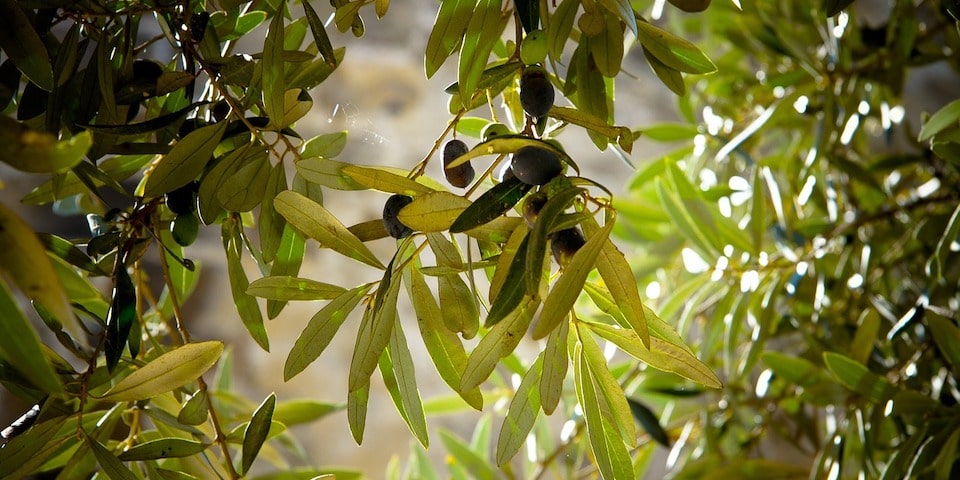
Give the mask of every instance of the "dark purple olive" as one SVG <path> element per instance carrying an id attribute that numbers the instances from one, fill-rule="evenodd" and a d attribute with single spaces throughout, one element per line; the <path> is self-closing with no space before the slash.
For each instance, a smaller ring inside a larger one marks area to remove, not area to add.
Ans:
<path id="1" fill-rule="evenodd" d="M 560 161 L 555 154 L 548 150 L 533 146 L 526 146 L 514 153 L 511 165 L 512 171 L 521 182 L 531 185 L 541 185 L 545 184 L 558 175 L 562 173 L 563 167 Z"/>
<path id="2" fill-rule="evenodd" d="M 165 194 L 165 202 L 169 210 L 175 214 L 180 215 L 191 213 L 196 210 L 197 202 L 197 196 L 199 188 L 199 182 L 194 181 Z"/>
<path id="3" fill-rule="evenodd" d="M 454 187 L 463 188 L 467 187 L 475 178 L 475 171 L 470 162 L 468 161 L 452 168 L 446 168 L 450 163 L 467 153 L 469 149 L 465 143 L 458 139 L 454 139 L 447 142 L 444 147 L 443 154 L 444 175 L 448 182 Z"/>
<path id="4" fill-rule="evenodd" d="M 398 215 L 401 209 L 413 201 L 411 197 L 394 193 L 386 202 L 383 211 L 383 220 L 386 231 L 392 237 L 398 239 L 406 237 L 412 234 L 414 231 L 405 225 L 398 219 Z"/>
<path id="5" fill-rule="evenodd" d="M 524 69 L 520 82 L 520 100 L 523 110 L 530 116 L 534 118 L 539 118 L 544 116 L 549 112 L 553 105 L 555 97 L 555 91 L 544 69 L 540 67 L 529 67 Z"/>
<path id="6" fill-rule="evenodd" d="M 547 202 L 547 195 L 541 192 L 531 194 L 527 197 L 523 205 L 523 217 L 528 226 L 533 229 L 540 211 Z"/>
<path id="7" fill-rule="evenodd" d="M 551 235 L 551 250 L 555 261 L 561 266 L 566 266 L 575 253 L 585 244 L 585 239 L 579 228 L 575 227 L 558 231 Z"/>

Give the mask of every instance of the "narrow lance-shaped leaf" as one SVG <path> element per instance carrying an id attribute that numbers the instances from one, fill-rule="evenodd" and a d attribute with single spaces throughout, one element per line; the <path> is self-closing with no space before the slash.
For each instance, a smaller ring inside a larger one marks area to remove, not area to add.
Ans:
<path id="1" fill-rule="evenodd" d="M 258 454 L 270 431 L 274 409 L 276 404 L 276 395 L 272 392 L 260 405 L 254 413 L 244 432 L 242 447 L 241 465 L 240 472 L 242 474 L 246 473 L 252 465 Z"/>
<path id="2" fill-rule="evenodd" d="M 271 266 L 270 273 L 271 276 L 296 276 L 299 272 L 305 251 L 305 239 L 296 229 L 289 225 L 284 221 L 283 231 L 281 235 L 275 258 Z M 267 300 L 267 314 L 270 319 L 276 318 L 282 310 L 287 301 Z"/>
<path id="3" fill-rule="evenodd" d="M 683 72 L 698 74 L 714 73 L 717 68 L 703 52 L 692 43 L 645 21 L 637 23 L 638 30 L 637 37 L 645 49 L 651 53 L 658 60 L 668 67 Z"/>
<path id="4" fill-rule="evenodd" d="M 106 322 L 106 334 L 104 347 L 107 367 L 112 372 L 118 363 L 124 349 L 127 344 L 132 325 L 136 320 L 136 290 L 129 275 L 125 261 L 126 255 L 118 254 L 116 260 L 117 264 L 114 272 L 115 282 L 112 299 Z"/>
<path id="5" fill-rule="evenodd" d="M 312 317 L 295 342 L 286 360 L 284 367 L 284 380 L 287 381 L 299 373 L 317 358 L 329 344 L 340 327 L 349 315 L 357 306 L 372 286 L 372 284 L 365 284 L 345 292 L 322 308 Z"/>
<path id="6" fill-rule="evenodd" d="M 588 273 L 594 268 L 597 258 L 613 227 L 614 222 L 610 221 L 588 239 L 586 243 L 575 253 L 546 298 L 537 324 L 533 330 L 533 338 L 543 338 L 553 330 L 562 321 L 566 318 L 583 288 Z"/>
<path id="7" fill-rule="evenodd" d="M 417 318 L 419 329 L 425 346 L 441 378 L 463 398 L 469 405 L 478 410 L 482 409 L 483 399 L 480 391 L 476 388 L 464 391 L 460 390 L 461 377 L 467 362 L 467 356 L 463 346 L 456 334 L 447 328 L 443 323 L 440 309 L 421 272 L 416 268 L 411 268 L 404 271 L 403 278 L 408 290 Z"/>
<path id="8" fill-rule="evenodd" d="M 527 261 L 526 261 L 530 235 L 526 234 L 512 257 L 512 261 L 508 265 L 507 272 L 485 320 L 485 327 L 491 327 L 499 322 L 520 305 L 527 292 L 526 281 L 525 283 Z M 498 270 L 505 267 L 499 265 Z"/>
<path id="9" fill-rule="evenodd" d="M 159 158 L 151 167 L 146 175 L 142 184 L 142 195 L 150 197 L 155 197 L 174 190 L 187 184 L 196 179 L 203 171 L 214 152 L 225 132 L 228 122 L 219 123 L 199 128 L 190 133 L 175 144 L 169 153 Z"/>
<path id="10" fill-rule="evenodd" d="M 146 399 L 178 388 L 196 379 L 216 363 L 223 351 L 223 343 L 216 341 L 190 343 L 164 353 L 126 377 L 109 390 L 100 400 L 110 402 L 134 401 Z"/>
<path id="11" fill-rule="evenodd" d="M 279 300 L 326 300 L 333 299 L 346 292 L 345 288 L 310 279 L 285 276 L 269 276 L 255 280 L 249 284 L 246 292 L 254 296 Z"/>
<path id="12" fill-rule="evenodd" d="M 88 435 L 84 431 L 84 436 L 99 465 L 108 478 L 112 480 L 139 480 L 117 457 L 98 441 Z"/>
<path id="13" fill-rule="evenodd" d="M 459 233 L 487 223 L 501 216 L 516 204 L 530 190 L 531 186 L 523 183 L 517 178 L 512 178 L 496 185 L 477 198 L 472 204 L 463 211 L 449 227 L 450 233 Z"/>
<path id="14" fill-rule="evenodd" d="M 571 187 L 551 195 L 549 199 L 542 207 L 537 215 L 535 223 L 529 235 L 526 256 L 526 272 L 541 272 L 547 245 L 548 235 L 559 216 L 570 206 L 571 202 L 583 192 L 581 188 Z M 542 275 L 536 274 L 526 275 L 527 294 L 537 296 Z"/>
<path id="15" fill-rule="evenodd" d="M 540 410 L 540 392 L 538 388 L 541 378 L 544 354 L 541 354 L 525 374 L 510 403 L 500 431 L 497 443 L 496 461 L 498 466 L 503 466 L 512 459 L 528 436 L 535 422 Z"/>
<path id="16" fill-rule="evenodd" d="M 476 4 L 476 0 L 451 0 L 441 2 L 430 34 L 427 43 L 425 57 L 425 72 L 427 78 L 431 78 L 445 61 L 461 42 L 473 12 L 473 8 Z"/>
<path id="17" fill-rule="evenodd" d="M 347 414 L 349 426 L 353 437 L 355 441 L 359 446 L 362 442 L 364 433 L 368 403 L 369 393 L 369 383 L 358 390 L 348 392 L 347 407 Z"/>
<path id="18" fill-rule="evenodd" d="M 322 206 L 314 202 L 301 194 L 289 190 L 280 193 L 274 200 L 274 207 L 291 224 L 308 236 L 318 241 L 322 246 L 331 248 L 342 254 L 381 269 L 384 267 L 374 254 L 334 216 Z"/>
<path id="19" fill-rule="evenodd" d="M 670 449 L 670 442 L 666 432 L 661 425 L 658 418 L 646 405 L 639 401 L 632 398 L 627 398 L 632 415 L 653 440 L 665 447 Z"/>
<path id="20" fill-rule="evenodd" d="M 50 91 L 55 87 L 51 61 L 44 45 L 18 1 L 10 0 L 1 0 L 0 7 L 5 14 L 0 15 L 0 47 L 24 75 L 43 90 Z"/>
<path id="21" fill-rule="evenodd" d="M 429 448 L 429 440 L 424 412 L 416 382 L 414 364 L 401 326 L 398 322 L 391 331 L 390 340 L 386 349 L 381 356 L 379 362 L 384 381 L 398 410 L 411 431 L 424 448 Z"/>
<path id="22" fill-rule="evenodd" d="M 627 323 L 637 334 L 645 346 L 649 348 L 650 344 L 650 336 L 647 318 L 645 314 L 645 308 L 640 298 L 636 280 L 631 267 L 624 255 L 609 238 L 604 243 L 597 259 L 597 268 L 613 299 Z M 585 233 L 590 236 L 599 231 L 599 226 L 593 217 L 589 217 L 582 223 Z"/>
<path id="23" fill-rule="evenodd" d="M 184 425 L 199 425 L 205 422 L 208 417 L 208 400 L 206 390 L 198 390 L 196 393 L 189 397 L 181 409 L 177 416 L 177 420 Z"/>
<path id="24" fill-rule="evenodd" d="M 262 62 L 263 76 L 263 101 L 265 113 L 270 119 L 272 124 L 279 125 L 283 117 L 284 109 L 284 98 L 287 88 L 285 79 L 284 42 L 284 2 L 276 12 L 270 24 L 264 41 Z"/>
<path id="25" fill-rule="evenodd" d="M 569 322 L 562 322 L 560 326 L 548 335 L 546 345 L 543 352 L 543 370 L 539 388 L 542 408 L 547 415 L 551 415 L 556 408 L 562 395 L 564 381 L 567 373 L 569 364 L 567 343 L 569 334 Z"/>
<path id="26" fill-rule="evenodd" d="M 124 461 L 136 461 L 186 457 L 198 454 L 206 449 L 210 445 L 199 442 L 185 439 L 175 438 L 163 438 L 150 441 L 135 446 L 125 451 L 118 456 L 119 460 Z"/>
<path id="27" fill-rule="evenodd" d="M 341 168 L 341 172 L 352 179 L 359 184 L 365 187 L 378 190 L 389 193 L 397 193 L 412 196 L 433 192 L 433 189 L 406 177 L 390 171 L 373 167 L 367 167 L 352 165 L 346 165 Z"/>
<path id="28" fill-rule="evenodd" d="M 40 305 L 68 329 L 74 337 L 81 338 L 84 333 L 70 306 L 62 285 L 44 248 L 34 232 L 16 213 L 0 202 L 0 270 L 4 271 L 23 294 Z"/>
<path id="29" fill-rule="evenodd" d="M 456 220 L 473 202 L 466 198 L 449 192 L 437 191 L 415 197 L 413 201 L 401 209 L 397 218 L 405 225 L 416 231 L 425 232 L 441 232 L 450 229 Z"/>
<path id="30" fill-rule="evenodd" d="M 392 269 L 397 256 L 388 265 L 376 296 L 372 315 L 364 315 L 357 336 L 350 367 L 349 374 L 348 389 L 352 392 L 364 387 L 368 386 L 370 377 L 376 368 L 381 353 L 386 347 L 390 338 L 390 333 L 397 319 L 397 305 L 400 283 L 399 279 L 394 279 Z"/>
<path id="31" fill-rule="evenodd" d="M 604 324 L 590 323 L 589 328 L 603 338 L 613 343 L 626 353 L 640 360 L 657 369 L 678 374 L 683 377 L 711 388 L 721 388 L 722 384 L 714 372 L 706 365 L 685 349 L 654 336 L 651 337 L 651 347 L 647 349 L 632 330 L 623 329 Z"/>
<path id="32" fill-rule="evenodd" d="M 622 388 L 617 380 L 610 371 L 603 353 L 587 328 L 577 323 L 577 337 L 582 346 L 582 352 L 591 376 L 594 380 L 595 386 L 598 394 L 605 403 L 611 422 L 619 433 L 624 444 L 631 448 L 635 446 L 636 440 L 636 431 L 631 418 L 631 409 Z"/>
<path id="33" fill-rule="evenodd" d="M 304 12 L 314 38 L 318 51 L 326 63 L 331 67 L 337 67 L 337 60 L 330 40 L 322 21 L 309 1 L 303 3 Z"/>
<path id="34" fill-rule="evenodd" d="M 524 303 L 491 328 L 481 339 L 469 356 L 460 386 L 460 390 L 469 390 L 478 386 L 487 379 L 501 359 L 512 353 L 523 337 L 531 321 L 539 302 L 527 299 Z"/>
<path id="35" fill-rule="evenodd" d="M 479 78 L 487 64 L 489 56 L 496 42 L 500 38 L 508 18 L 501 15 L 502 0 L 479 0 L 468 23 L 461 46 L 458 76 L 460 97 L 465 99 L 470 98 L 476 88 Z"/>
<path id="36" fill-rule="evenodd" d="M 631 478 L 633 474 L 625 444 L 621 440 L 611 423 L 612 419 L 603 417 L 604 408 L 597 394 L 594 380 L 591 376 L 587 361 L 578 346 L 575 350 L 574 360 L 575 364 L 574 376 L 578 400 L 583 410 L 590 446 L 602 476 L 608 480 L 624 478 Z"/>
<path id="37" fill-rule="evenodd" d="M 0 282 L 0 314 L 3 318 L 0 322 L 0 356 L 8 365 L 12 366 L 25 378 L 45 392 L 52 393 L 58 393 L 62 391 L 62 385 L 51 365 L 44 354 L 42 345 L 36 332 L 19 308 L 11 293 L 7 288 L 5 282 Z"/>
<path id="38" fill-rule="evenodd" d="M 861 394 L 875 404 L 880 404 L 891 397 L 896 390 L 885 378 L 870 371 L 863 365 L 841 354 L 833 352 L 824 352 L 823 358 L 827 368 L 837 379 L 843 385 L 852 391 Z"/>
<path id="39" fill-rule="evenodd" d="M 222 230 L 223 242 L 227 260 L 228 274 L 233 300 L 242 321 L 251 336 L 263 350 L 269 351 L 269 340 L 263 323 L 263 319 L 256 298 L 246 292 L 249 283 L 241 262 L 242 242 L 238 225 L 235 220 L 223 221 Z"/>

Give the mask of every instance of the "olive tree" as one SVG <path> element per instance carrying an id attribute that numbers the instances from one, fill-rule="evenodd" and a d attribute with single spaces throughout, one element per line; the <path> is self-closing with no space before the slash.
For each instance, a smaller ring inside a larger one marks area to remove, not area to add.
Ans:
<path id="1" fill-rule="evenodd" d="M 73 201 L 90 220 L 90 236 L 76 240 L 32 230 L 14 207 L 0 204 L 0 302 L 0 384 L 34 407 L 3 432 L 0 476 L 16 478 L 47 472 L 67 478 L 238 478 L 252 473 L 260 478 L 350 478 L 358 473 L 316 465 L 291 472 L 257 455 L 264 449 L 299 450 L 287 428 L 342 408 L 355 441 L 363 442 L 371 381 L 382 382 L 418 446 L 404 466 L 387 466 L 390 477 L 429 478 L 439 475 L 422 454 L 431 441 L 407 336 L 416 329 L 437 372 L 464 408 L 487 412 L 503 399 L 497 426 L 483 414 L 470 441 L 440 432 L 449 474 L 456 478 L 578 477 L 633 478 L 644 475 L 659 444 L 671 448 L 666 464 L 679 476 L 950 476 L 956 453 L 957 280 L 953 248 L 959 224 L 955 186 L 960 108 L 953 102 L 912 128 L 902 117 L 904 81 L 912 65 L 954 64 L 957 35 L 954 3 L 897 1 L 882 27 L 861 22 L 852 1 L 751 2 L 587 0 L 442 0 L 423 55 L 426 78 L 448 63 L 458 80 L 446 89 L 449 121 L 417 163 L 404 169 L 337 161 L 348 132 L 305 132 L 297 123 L 312 107 L 311 97 L 349 56 L 337 39 L 365 34 L 364 16 L 390 20 L 390 0 L 309 2 L 219 0 L 154 2 L 1 0 L 0 162 L 45 177 L 21 202 L 38 205 Z M 182 307 L 204 275 L 189 254 L 201 228 L 219 227 L 237 320 L 261 349 L 271 348 L 263 317 L 276 318 L 290 301 L 323 301 L 288 354 L 282 375 L 287 381 L 319 358 L 335 334 L 356 338 L 342 407 L 276 398 L 244 400 L 232 389 L 222 341 L 191 341 L 191 322 Z M 614 119 L 615 84 L 630 49 L 640 49 L 655 75 L 675 94 L 686 123 L 625 127 Z M 624 196 L 590 178 L 592 166 L 567 154 L 565 131 L 582 129 L 596 148 L 629 161 L 638 138 L 683 144 L 663 157 L 641 163 Z M 299 270 L 307 248 L 320 245 L 378 273 L 380 280 L 356 286 L 308 278 Z M 323 199 L 354 190 L 382 191 L 383 217 L 347 226 Z M 390 259 L 376 256 L 367 243 L 393 241 L 396 247 Z M 159 262 L 161 284 L 149 283 L 148 259 Z M 415 318 L 401 318 L 399 297 L 409 297 Z M 150 21 L 162 34 L 142 39 L 139 30 Z M 430 162 L 443 165 L 444 179 L 427 176 Z M 769 450 L 778 435 L 795 451 Z M 536 347 L 530 359 L 516 351 L 522 342 Z M 166 44 L 168 56 L 151 55 L 153 44 Z M 243 267 L 244 257 L 258 266 L 256 277 Z"/>

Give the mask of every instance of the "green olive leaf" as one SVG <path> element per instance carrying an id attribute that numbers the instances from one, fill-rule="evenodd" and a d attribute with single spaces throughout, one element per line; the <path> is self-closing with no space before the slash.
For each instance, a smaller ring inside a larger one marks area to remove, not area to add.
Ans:
<path id="1" fill-rule="evenodd" d="M 469 356 L 460 385 L 460 391 L 469 390 L 477 387 L 487 379 L 501 359 L 512 353 L 523 337 L 540 302 L 528 298 L 517 308 L 489 330 L 481 339 Z"/>
<path id="2" fill-rule="evenodd" d="M 314 158 L 332 158 L 337 156 L 342 152 L 346 145 L 348 131 L 341 131 L 332 133 L 322 134 L 309 139 L 303 143 L 299 150 L 301 159 Z"/>
<path id="3" fill-rule="evenodd" d="M 633 478 L 633 471 L 629 454 L 614 423 L 614 419 L 603 401 L 598 397 L 596 380 L 592 376 L 587 359 L 577 347 L 574 358 L 574 377 L 578 400 L 582 408 L 591 449 L 603 478 Z"/>
<path id="4" fill-rule="evenodd" d="M 705 74 L 717 71 L 717 67 L 710 60 L 697 46 L 690 42 L 658 27 L 646 21 L 637 22 L 637 30 L 635 32 L 639 41 L 650 54 L 669 68 L 687 73 L 700 74 Z"/>
<path id="5" fill-rule="evenodd" d="M 84 436 L 88 445 L 101 468 L 106 476 L 112 480 L 138 480 L 138 477 L 131 472 L 116 456 L 98 441 L 84 432 Z"/>
<path id="6" fill-rule="evenodd" d="M 363 317 L 357 336 L 349 370 L 348 387 L 349 391 L 353 392 L 369 386 L 370 377 L 376 368 L 381 354 L 389 342 L 392 329 L 397 320 L 397 303 L 401 281 L 393 278 L 393 266 L 396 256 L 388 266 L 381 281 L 372 310 L 368 310 Z"/>
<path id="7" fill-rule="evenodd" d="M 636 429 L 631 417 L 631 410 L 622 387 L 610 371 L 605 357 L 599 346 L 584 324 L 578 323 L 576 331 L 577 337 L 582 347 L 582 353 L 594 382 L 597 392 L 604 402 L 607 411 L 620 434 L 622 442 L 630 448 L 636 447 Z"/>
<path id="8" fill-rule="evenodd" d="M 523 183 L 515 177 L 496 185 L 485 192 L 459 214 L 449 227 L 450 233 L 458 233 L 473 229 L 489 222 L 501 216 L 520 201 L 520 200 L 532 186 Z"/>
<path id="9" fill-rule="evenodd" d="M 643 49 L 645 58 L 653 70 L 656 75 L 661 81 L 665 85 L 674 93 L 679 96 L 685 96 L 686 92 L 686 87 L 680 70 L 675 69 L 666 65 L 644 46 Z"/>
<path id="10" fill-rule="evenodd" d="M 689 352 L 658 337 L 651 336 L 651 347 L 647 349 L 634 331 L 602 324 L 589 323 L 590 330 L 612 343 L 629 355 L 648 364 L 653 367 L 663 371 L 671 372 L 710 388 L 721 388 L 722 384 L 714 372 L 706 365 Z"/>
<path id="11" fill-rule="evenodd" d="M 296 340 L 293 347 L 287 357 L 284 367 L 284 381 L 287 381 L 301 372 L 323 352 L 348 316 L 353 312 L 372 286 L 372 284 L 365 284 L 345 292 L 333 300 L 313 315 Z"/>
<path id="12" fill-rule="evenodd" d="M 571 34 L 573 27 L 581 1 L 579 0 L 563 0 L 556 8 L 553 14 L 549 17 L 549 21 L 546 26 L 548 41 L 548 51 L 550 58 L 557 62 L 561 61 L 564 48 Z"/>
<path id="13" fill-rule="evenodd" d="M 44 353 L 40 339 L 36 332 L 22 312 L 4 282 L 0 282 L 0 313 L 3 317 L 0 327 L 0 358 L 9 365 L 13 367 L 35 386 L 48 393 L 60 393 L 63 389 L 61 382 Z"/>
<path id="14" fill-rule="evenodd" d="M 350 165 L 344 165 L 341 169 L 342 173 L 364 187 L 382 191 L 384 192 L 401 194 L 411 196 L 415 196 L 432 192 L 432 189 L 416 181 L 383 169 L 372 167 L 365 167 Z"/>
<path id="15" fill-rule="evenodd" d="M 168 154 L 164 155 L 154 162 L 145 177 L 140 189 L 143 196 L 154 197 L 167 193 L 185 185 L 196 179 L 200 175 L 210 159 L 226 130 L 227 122 L 220 123 L 199 128 L 190 133 L 175 144 Z"/>
<path id="16" fill-rule="evenodd" d="M 303 2 L 304 11 L 318 50 L 323 59 L 331 68 L 335 68 L 338 64 L 338 60 L 336 56 L 327 32 L 326 31 L 323 22 L 318 15 L 316 11 L 309 2 Z"/>
<path id="17" fill-rule="evenodd" d="M 59 322 L 76 338 L 83 338 L 83 330 L 73 312 L 62 284 L 42 244 L 30 226 L 5 204 L 0 203 L 0 270 L 6 273 L 21 292 L 33 301 L 39 304 Z M 44 384 L 52 386 L 48 377 L 44 379 Z M 21 337 L 8 337 L 12 340 Z"/>
<path id="18" fill-rule="evenodd" d="M 353 437 L 358 446 L 362 443 L 365 427 L 369 395 L 369 383 L 358 389 L 348 393 L 347 406 L 347 413 L 348 423 Z"/>
<path id="19" fill-rule="evenodd" d="M 0 11 L 5 12 L 0 17 L 0 47 L 3 51 L 29 80 L 45 91 L 51 91 L 55 88 L 52 64 L 46 48 L 18 1 L 10 0 L 0 0 Z"/>
<path id="20" fill-rule="evenodd" d="M 425 72 L 428 79 L 432 77 L 449 56 L 455 51 L 460 44 L 473 14 L 473 8 L 476 4 L 476 0 L 452 0 L 441 2 L 434 24 L 428 39 L 425 54 Z"/>
<path id="21" fill-rule="evenodd" d="M 540 392 L 541 406 L 545 414 L 550 415 L 556 408 L 562 395 L 564 382 L 568 370 L 569 362 L 567 344 L 569 333 L 569 322 L 561 322 L 561 325 L 548 335 L 543 354 L 543 370 L 539 388 Z"/>
<path id="22" fill-rule="evenodd" d="M 514 457 L 529 435 L 540 411 L 540 392 L 538 388 L 541 378 L 544 355 L 542 353 L 524 375 L 512 398 L 502 425 L 497 442 L 496 461 L 498 466 L 504 466 Z"/>
<path id="23" fill-rule="evenodd" d="M 633 133 L 626 127 L 611 125 L 604 120 L 594 115 L 570 107 L 554 106 L 547 115 L 557 120 L 579 126 L 607 137 L 612 141 L 616 141 L 627 136 L 632 137 Z M 629 153 L 630 149 L 624 149 Z"/>
<path id="24" fill-rule="evenodd" d="M 526 286 L 528 250 L 530 235 L 524 235 L 520 244 L 514 252 L 501 253 L 501 258 L 509 262 L 506 266 L 498 263 L 497 270 L 498 274 L 502 268 L 506 273 L 498 285 L 497 293 L 490 308 L 484 324 L 488 328 L 495 325 L 518 307 L 528 291 Z"/>
<path id="25" fill-rule="evenodd" d="M 274 208 L 292 225 L 309 237 L 316 240 L 324 247 L 328 247 L 348 257 L 378 268 L 383 269 L 383 265 L 369 249 L 336 218 L 322 206 L 314 202 L 301 194 L 289 190 L 280 193 L 274 200 Z"/>
<path id="26" fill-rule="evenodd" d="M 262 60 L 262 76 L 264 112 L 274 126 L 281 124 L 284 116 L 285 102 L 285 96 L 287 89 L 285 74 L 284 45 L 284 10 L 282 6 L 275 12 L 268 29 L 264 42 Z"/>
<path id="27" fill-rule="evenodd" d="M 275 408 L 273 416 L 273 420 L 281 423 L 289 427 L 291 426 L 309 423 L 315 421 L 344 409 L 346 405 L 341 403 L 336 404 L 332 403 L 309 399 L 295 399 L 278 403 Z"/>
<path id="28" fill-rule="evenodd" d="M 200 390 L 187 399 L 177 416 L 177 420 L 184 425 L 199 425 L 207 421 L 208 415 L 208 399 L 206 391 Z"/>
<path id="29" fill-rule="evenodd" d="M 599 0 L 599 3 L 605 7 L 609 11 L 617 14 L 635 36 L 639 36 L 637 18 L 632 6 L 630 0 Z"/>
<path id="30" fill-rule="evenodd" d="M 200 442 L 178 438 L 163 438 L 155 440 L 148 441 L 130 448 L 119 455 L 118 459 L 122 461 L 131 461 L 154 460 L 158 459 L 186 457 L 198 454 L 206 449 L 211 444 L 205 444 Z"/>
<path id="31" fill-rule="evenodd" d="M 526 261 L 526 272 L 541 272 L 547 245 L 549 232 L 551 232 L 553 225 L 559 217 L 584 190 L 576 187 L 570 187 L 558 192 L 552 193 L 548 200 L 542 207 L 538 213 L 533 227 L 530 233 L 525 261 Z M 542 275 L 532 275 L 525 275 L 528 294 L 534 296 L 538 295 Z"/>
<path id="32" fill-rule="evenodd" d="M 174 390 L 196 379 L 216 363 L 223 351 L 223 343 L 218 341 L 207 341 L 196 343 L 190 343 L 163 353 L 123 379 L 109 390 L 100 400 L 110 402 L 137 401 L 145 399 Z"/>
<path id="33" fill-rule="evenodd" d="M 643 403 L 632 398 L 627 398 L 632 415 L 654 441 L 667 448 L 671 448 L 669 438 L 656 415 Z"/>
<path id="34" fill-rule="evenodd" d="M 258 407 L 253 414 L 244 432 L 242 446 L 241 464 L 239 472 L 243 474 L 249 470 L 257 456 L 271 429 L 273 413 L 276 403 L 276 395 L 272 392 Z"/>
<path id="35" fill-rule="evenodd" d="M 241 236 L 240 228 L 234 220 L 231 219 L 222 223 L 222 240 L 227 259 L 228 275 L 232 297 L 243 324 L 257 344 L 266 351 L 269 351 L 269 339 L 263 323 L 263 318 L 256 298 L 246 292 L 249 285 L 249 281 L 241 262 L 243 243 Z"/>
<path id="36" fill-rule="evenodd" d="M 427 232 L 439 232 L 448 230 L 465 209 L 469 208 L 472 204 L 468 199 L 452 193 L 443 191 L 436 191 L 415 197 L 412 202 L 401 209 L 397 218 L 405 225 L 416 231 Z"/>
<path id="37" fill-rule="evenodd" d="M 460 389 L 462 375 L 467 363 L 467 357 L 463 345 L 455 333 L 448 329 L 443 323 L 441 311 L 421 272 L 416 267 L 404 270 L 403 279 L 415 311 L 420 332 L 427 350 L 441 378 L 463 398 L 469 405 L 478 410 L 482 409 L 483 399 L 479 389 L 475 388 L 464 391 Z"/>
<path id="38" fill-rule="evenodd" d="M 604 28 L 602 34 L 590 43 L 591 47 L 591 54 L 600 73 L 606 77 L 614 77 L 619 73 L 624 53 L 624 32 L 620 22 L 616 15 L 609 13 L 603 14 Z"/>
<path id="39" fill-rule="evenodd" d="M 216 194 L 219 204 L 228 211 L 235 212 L 247 212 L 252 210 L 262 202 L 270 179 L 272 167 L 267 152 L 260 150 L 256 150 L 250 155 L 246 156 L 240 167 L 230 175 L 225 178 Z"/>
<path id="40" fill-rule="evenodd" d="M 309 279 L 286 276 L 268 276 L 252 281 L 246 290 L 247 294 L 262 298 L 281 300 L 327 300 L 334 299 L 348 291 L 342 287 Z"/>
<path id="41" fill-rule="evenodd" d="M 561 323 L 565 319 L 583 288 L 588 273 L 595 267 L 597 258 L 613 227 L 614 222 L 610 221 L 593 235 L 589 237 L 584 245 L 574 254 L 569 263 L 563 270 L 561 276 L 554 284 L 546 298 L 537 324 L 533 330 L 533 338 L 543 338 Z"/>
<path id="42" fill-rule="evenodd" d="M 826 367 L 840 383 L 850 390 L 864 396 L 874 404 L 881 405 L 896 393 L 896 388 L 888 382 L 885 378 L 870 371 L 862 364 L 853 360 L 846 356 L 835 352 L 824 352 L 823 357 Z"/>
<path id="43" fill-rule="evenodd" d="M 448 164 L 445 168 L 453 168 L 463 164 L 477 157 L 486 155 L 514 153 L 524 147 L 530 146 L 540 148 L 549 151 L 558 157 L 561 161 L 570 166 L 579 173 L 579 168 L 567 154 L 552 144 L 538 139 L 520 135 L 502 135 L 478 144 L 465 154 Z"/>
<path id="44" fill-rule="evenodd" d="M 500 38 L 510 16 L 501 15 L 502 0 L 479 0 L 469 20 L 461 45 L 458 74 L 460 98 L 470 98 L 476 89 L 479 80 L 487 64 L 488 59 L 496 43 Z"/>
<path id="45" fill-rule="evenodd" d="M 410 430 L 424 448 L 428 448 L 429 440 L 423 406 L 420 397 L 416 382 L 413 360 L 400 323 L 397 323 L 391 331 L 390 340 L 379 360 L 379 369 L 396 407 Z"/>
<path id="46" fill-rule="evenodd" d="M 93 144 L 93 136 L 88 132 L 81 132 L 76 135 L 60 140 L 50 133 L 33 130 L 9 117 L 0 117 L 0 160 L 16 169 L 30 173 L 51 173 L 67 171 L 81 162 Z"/>
<path id="47" fill-rule="evenodd" d="M 276 255 L 270 270 L 270 276 L 296 276 L 299 272 L 305 252 L 305 239 L 296 229 L 284 222 L 283 230 L 279 240 L 279 244 L 276 251 Z M 282 301 L 267 299 L 267 314 L 270 319 L 276 318 L 280 314 L 287 301 Z"/>

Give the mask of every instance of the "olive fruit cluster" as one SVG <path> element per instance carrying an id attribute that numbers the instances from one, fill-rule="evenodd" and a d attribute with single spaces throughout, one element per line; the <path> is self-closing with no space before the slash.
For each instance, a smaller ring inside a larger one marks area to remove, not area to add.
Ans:
<path id="1" fill-rule="evenodd" d="M 169 210 L 176 215 L 170 225 L 170 232 L 175 242 L 182 246 L 191 245 L 197 239 L 199 231 L 199 218 L 197 214 L 197 196 L 200 182 L 194 181 L 165 194 L 165 202 Z"/>
<path id="2" fill-rule="evenodd" d="M 384 226 L 388 234 L 392 237 L 398 239 L 404 238 L 412 234 L 413 230 L 401 222 L 398 217 L 400 210 L 414 200 L 409 196 L 398 194 L 394 194 L 388 198 L 384 206 L 382 215 Z"/>
<path id="3" fill-rule="evenodd" d="M 454 167 L 448 167 L 449 164 L 468 152 L 468 147 L 462 140 L 454 139 L 447 142 L 444 147 L 443 156 L 444 175 L 448 182 L 454 187 L 463 188 L 467 187 L 474 179 L 475 175 L 475 171 L 471 163 L 468 161 Z"/>

